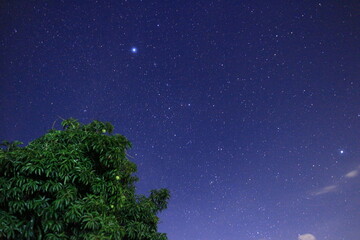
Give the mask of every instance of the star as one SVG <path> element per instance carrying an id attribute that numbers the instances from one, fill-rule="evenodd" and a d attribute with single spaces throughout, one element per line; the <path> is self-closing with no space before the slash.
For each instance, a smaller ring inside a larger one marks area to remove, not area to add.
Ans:
<path id="1" fill-rule="evenodd" d="M 137 53 L 138 49 L 136 47 L 132 47 L 131 50 L 132 53 Z"/>
<path id="2" fill-rule="evenodd" d="M 340 154 L 344 154 L 344 150 L 340 150 Z"/>

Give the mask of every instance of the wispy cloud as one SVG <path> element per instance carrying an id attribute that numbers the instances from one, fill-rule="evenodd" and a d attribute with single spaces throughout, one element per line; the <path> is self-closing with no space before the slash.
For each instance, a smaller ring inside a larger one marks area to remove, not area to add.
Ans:
<path id="1" fill-rule="evenodd" d="M 344 176 L 347 178 L 353 178 L 359 175 L 359 168 L 354 170 L 353 170 L 349 172 Z"/>
<path id="2" fill-rule="evenodd" d="M 311 195 L 316 196 L 325 194 L 337 191 L 339 189 L 343 186 L 341 185 L 347 184 L 347 181 L 345 180 L 344 179 L 354 178 L 360 175 L 360 166 L 358 166 L 358 167 L 350 171 L 344 175 L 343 176 L 342 180 L 338 181 L 338 183 L 332 185 L 326 186 L 311 193 Z"/>
<path id="3" fill-rule="evenodd" d="M 311 234 L 303 234 L 298 236 L 298 240 L 316 240 L 315 236 Z"/>
<path id="4" fill-rule="evenodd" d="M 320 195 L 336 191 L 338 187 L 337 185 L 329 185 L 331 186 L 327 186 L 320 189 L 314 192 L 313 195 L 317 196 Z"/>

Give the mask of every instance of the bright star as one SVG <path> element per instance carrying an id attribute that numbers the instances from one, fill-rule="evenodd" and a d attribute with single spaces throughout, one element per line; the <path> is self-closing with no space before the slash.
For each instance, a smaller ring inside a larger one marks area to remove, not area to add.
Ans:
<path id="1" fill-rule="evenodd" d="M 340 150 L 340 154 L 343 154 L 344 152 L 344 150 Z"/>
<path id="2" fill-rule="evenodd" d="M 137 53 L 137 49 L 138 48 L 134 47 L 132 49 L 131 47 L 131 52 L 136 53 Z"/>

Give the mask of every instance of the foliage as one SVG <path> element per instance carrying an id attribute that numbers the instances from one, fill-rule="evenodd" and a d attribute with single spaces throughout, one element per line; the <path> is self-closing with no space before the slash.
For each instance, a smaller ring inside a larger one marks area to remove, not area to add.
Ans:
<path id="1" fill-rule="evenodd" d="M 132 175 L 137 169 L 135 164 L 127 159 L 126 152 L 132 145 L 124 136 L 117 134 L 112 135 L 113 127 L 110 123 L 95 121 L 87 125 L 80 124 L 77 120 L 71 118 L 62 122 L 63 130 L 51 129 L 43 136 L 31 142 L 25 147 L 18 147 L 23 143 L 16 141 L 12 142 L 2 141 L 0 152 L 0 239 L 111 239 L 134 240 L 167 240 L 166 234 L 157 232 L 157 226 L 159 219 L 156 214 L 165 209 L 170 195 L 168 189 L 152 190 L 149 197 L 141 195 L 136 195 L 134 183 L 139 179 Z"/>

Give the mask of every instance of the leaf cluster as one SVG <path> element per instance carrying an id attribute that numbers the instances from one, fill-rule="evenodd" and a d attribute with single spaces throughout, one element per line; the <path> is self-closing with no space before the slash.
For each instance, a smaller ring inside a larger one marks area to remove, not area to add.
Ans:
<path id="1" fill-rule="evenodd" d="M 139 180 L 134 174 L 137 170 L 136 165 L 126 157 L 126 151 L 131 147 L 131 143 L 123 136 L 119 134 L 112 134 L 114 128 L 110 123 L 97 121 L 84 125 L 71 118 L 61 122 L 63 130 L 52 129 L 45 135 L 31 142 L 25 147 L 18 147 L 22 143 L 17 141 L 13 142 L 2 141 L 0 152 L 0 239 L 111 239 L 134 240 L 167 240 L 166 234 L 157 232 L 157 225 L 159 221 L 157 214 L 166 208 L 170 195 L 168 189 L 152 190 L 149 196 L 136 195 L 134 183 Z"/>

